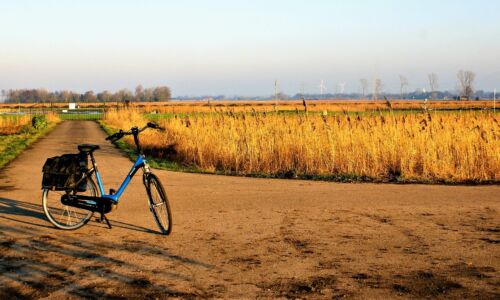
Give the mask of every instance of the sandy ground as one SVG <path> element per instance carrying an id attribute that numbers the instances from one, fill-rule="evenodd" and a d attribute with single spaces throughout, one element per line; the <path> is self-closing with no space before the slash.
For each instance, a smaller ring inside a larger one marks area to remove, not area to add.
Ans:
<path id="1" fill-rule="evenodd" d="M 118 210 L 109 215 L 113 229 L 93 221 L 81 229 L 68 232 L 55 229 L 46 219 L 41 208 L 41 168 L 46 158 L 66 152 L 75 152 L 78 143 L 97 143 L 103 147 L 95 154 L 106 186 L 116 188 L 132 163 L 104 139 L 105 135 L 96 123 L 87 121 L 67 121 L 58 126 L 52 133 L 35 144 L 0 172 L 0 298 L 48 298 L 52 299 L 81 298 L 141 298 L 160 299 L 172 297 L 189 298 L 369 298 L 373 299 L 440 298 L 500 299 L 500 186 L 454 186 L 354 184 L 245 178 L 176 173 L 156 170 L 168 193 L 173 211 L 174 223 L 173 234 L 167 237 L 157 234 L 156 226 L 147 206 L 147 200 L 140 176 L 135 178 L 122 198 Z"/>

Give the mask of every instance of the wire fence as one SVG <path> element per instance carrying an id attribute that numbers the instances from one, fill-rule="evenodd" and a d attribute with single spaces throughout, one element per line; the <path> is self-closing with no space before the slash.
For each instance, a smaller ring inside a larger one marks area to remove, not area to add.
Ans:
<path id="1" fill-rule="evenodd" d="M 59 116 L 60 119 L 65 120 L 98 120 L 102 119 L 105 113 L 108 108 L 81 108 L 73 109 L 51 108 L 25 108 L 21 107 L 16 109 L 5 109 L 0 112 L 0 116 L 31 116 L 42 115 L 50 113 L 53 113 Z"/>

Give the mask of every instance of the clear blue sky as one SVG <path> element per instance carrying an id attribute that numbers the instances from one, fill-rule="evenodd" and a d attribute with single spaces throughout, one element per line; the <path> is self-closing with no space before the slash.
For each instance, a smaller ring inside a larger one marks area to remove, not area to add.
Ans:
<path id="1" fill-rule="evenodd" d="M 128 88 L 133 89 L 139 82 L 145 86 L 167 85 L 172 88 L 174 96 L 211 94 L 268 95 L 272 93 L 274 79 L 280 80 L 282 92 L 295 94 L 304 82 L 306 93 L 318 92 L 319 81 L 323 78 L 329 91 L 334 91 L 336 84 L 346 82 L 346 91 L 359 91 L 359 78 L 381 77 L 385 91 L 396 91 L 399 87 L 399 73 L 408 77 L 411 90 L 427 85 L 426 77 L 429 72 L 437 72 L 441 89 L 455 89 L 456 73 L 460 68 L 477 72 L 477 88 L 491 90 L 500 87 L 500 1 L 492 0 L 269 0 L 240 1 L 236 0 L 120 1 L 105 0 L 99 1 L 0 1 L 0 89 L 23 88 L 71 89 L 78 91 Z"/>

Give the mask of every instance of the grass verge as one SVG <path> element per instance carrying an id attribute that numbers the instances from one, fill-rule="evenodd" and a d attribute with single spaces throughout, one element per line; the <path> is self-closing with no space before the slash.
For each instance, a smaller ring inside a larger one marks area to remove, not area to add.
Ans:
<path id="1" fill-rule="evenodd" d="M 46 128 L 39 130 L 31 129 L 26 132 L 8 135 L 0 135 L 0 168 L 2 168 L 16 157 L 31 144 L 54 129 L 57 123 L 50 123 Z"/>

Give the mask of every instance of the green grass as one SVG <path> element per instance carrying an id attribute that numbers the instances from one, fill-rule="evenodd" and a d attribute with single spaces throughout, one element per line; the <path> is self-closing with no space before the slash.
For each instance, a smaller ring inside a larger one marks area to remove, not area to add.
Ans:
<path id="1" fill-rule="evenodd" d="M 86 113 L 79 114 L 65 113 L 61 113 L 58 115 L 61 120 L 98 120 L 102 119 L 103 115 L 102 113 L 98 114 L 84 114 Z"/>
<path id="2" fill-rule="evenodd" d="M 59 118 L 62 120 L 97 120 L 102 119 L 104 113 L 58 113 Z M 17 119 L 21 117 L 24 117 L 26 115 L 0 115 L 0 119 L 13 119 L 11 120 Z M 28 115 L 31 117 L 35 116 L 44 115 L 43 113 L 32 113 Z"/>
<path id="3" fill-rule="evenodd" d="M 0 135 L 0 169 L 15 158 L 25 149 L 39 138 L 45 135 L 49 132 L 54 128 L 56 124 L 50 124 L 49 126 L 39 131 L 32 129 L 26 132 L 10 135 Z"/>

